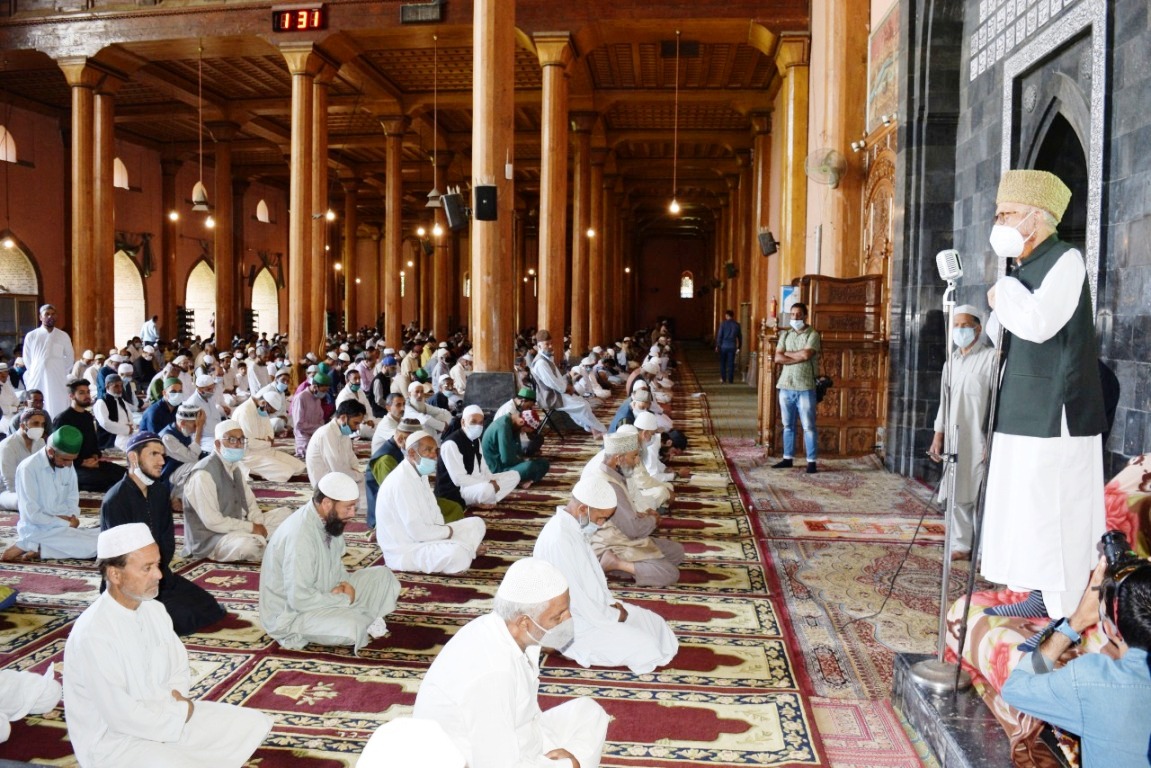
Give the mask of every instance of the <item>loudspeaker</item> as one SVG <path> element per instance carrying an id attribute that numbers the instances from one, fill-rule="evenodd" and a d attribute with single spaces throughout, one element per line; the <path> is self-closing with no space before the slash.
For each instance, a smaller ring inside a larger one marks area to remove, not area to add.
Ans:
<path id="1" fill-rule="evenodd" d="M 432 256 L 434 253 L 434 247 L 432 243 L 427 239 L 423 239 L 421 243 L 423 251 L 426 256 Z"/>
<path id="2" fill-rule="evenodd" d="M 735 278 L 738 274 L 738 270 L 736 264 L 733 262 L 727 262 L 725 265 L 725 270 L 728 278 Z"/>
<path id="3" fill-rule="evenodd" d="M 770 231 L 763 231 L 758 234 L 758 240 L 763 256 L 769 256 L 778 252 L 778 244 Z"/>
<path id="4" fill-rule="evenodd" d="M 463 205 L 462 199 L 460 193 L 449 193 L 441 196 L 440 200 L 443 208 L 449 229 L 453 231 L 458 231 L 467 228 L 467 215 Z"/>
<path id="5" fill-rule="evenodd" d="M 474 216 L 476 220 L 485 221 L 493 221 L 497 220 L 497 187 L 494 185 L 478 185 L 474 187 Z"/>

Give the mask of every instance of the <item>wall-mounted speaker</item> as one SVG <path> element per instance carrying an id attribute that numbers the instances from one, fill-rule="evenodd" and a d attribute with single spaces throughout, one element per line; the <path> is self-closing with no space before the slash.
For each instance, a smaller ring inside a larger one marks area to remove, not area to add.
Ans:
<path id="1" fill-rule="evenodd" d="M 770 231 L 765 230 L 758 234 L 758 241 L 762 254 L 766 257 L 774 254 L 778 252 L 778 244 L 774 237 Z"/>
<path id="2" fill-rule="evenodd" d="M 447 224 L 450 230 L 455 231 L 464 230 L 467 226 L 467 213 L 464 208 L 462 198 L 459 193 L 450 193 L 441 196 L 440 200 L 444 211 Z"/>
<path id="3" fill-rule="evenodd" d="M 485 221 L 497 221 L 497 186 L 484 184 L 474 186 L 474 207 L 473 212 L 476 220 Z"/>

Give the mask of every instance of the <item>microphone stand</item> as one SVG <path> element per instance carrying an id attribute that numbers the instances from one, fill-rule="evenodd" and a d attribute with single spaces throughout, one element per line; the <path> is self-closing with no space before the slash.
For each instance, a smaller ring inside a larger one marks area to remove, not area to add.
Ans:
<path id="1" fill-rule="evenodd" d="M 945 510 L 945 537 L 943 554 L 937 649 L 936 658 L 921 661 L 911 666 L 910 677 L 915 684 L 937 694 L 949 693 L 969 689 L 972 684 L 971 678 L 959 665 L 945 661 L 949 589 L 951 570 L 951 548 L 953 536 L 958 440 L 958 424 L 951 424 L 951 408 L 954 402 L 951 383 L 954 374 L 952 362 L 954 347 L 951 335 L 954 319 L 956 280 L 949 278 L 942 302 L 944 313 L 947 317 L 947 349 L 942 397 L 946 397 L 947 408 L 943 408 L 945 444 L 945 485 L 948 495 Z M 973 553 L 970 571 L 974 574 L 975 558 Z"/>

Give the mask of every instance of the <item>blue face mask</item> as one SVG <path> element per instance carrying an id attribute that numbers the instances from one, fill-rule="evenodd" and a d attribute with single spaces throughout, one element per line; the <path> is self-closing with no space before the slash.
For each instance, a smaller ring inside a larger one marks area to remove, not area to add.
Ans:
<path id="1" fill-rule="evenodd" d="M 281 382 L 276 382 L 276 389 L 281 393 L 286 393 L 288 389 L 288 384 Z"/>
<path id="2" fill-rule="evenodd" d="M 340 424 L 340 431 L 342 435 L 347 436 L 352 435 L 352 430 L 350 426 L 346 424 Z"/>
<path id="3" fill-rule="evenodd" d="M 967 327 L 957 327 L 952 329 L 952 339 L 955 345 L 961 349 L 965 349 L 971 345 L 976 340 L 975 329 Z"/>
<path id="4" fill-rule="evenodd" d="M 242 447 L 224 447 L 221 452 L 222 459 L 228 462 L 233 463 L 239 462 L 245 457 L 246 449 Z"/>
<path id="5" fill-rule="evenodd" d="M 600 526 L 592 520 L 589 512 L 586 523 L 581 523 L 581 531 L 586 539 L 590 539 L 600 528 Z"/>
<path id="6" fill-rule="evenodd" d="M 434 474 L 436 467 L 436 461 L 430 458 L 421 456 L 417 465 L 417 471 L 422 476 L 428 476 Z"/>

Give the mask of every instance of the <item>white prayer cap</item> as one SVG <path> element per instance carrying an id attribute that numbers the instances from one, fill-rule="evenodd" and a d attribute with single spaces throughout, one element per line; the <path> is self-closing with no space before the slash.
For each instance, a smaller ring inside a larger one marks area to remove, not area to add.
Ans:
<path id="1" fill-rule="evenodd" d="M 411 393 L 415 392 L 418 389 L 422 389 L 424 385 L 418 381 L 412 381 L 408 387 L 408 392 Z"/>
<path id="2" fill-rule="evenodd" d="M 592 352 L 597 355 L 602 354 L 604 350 L 602 346 L 598 346 L 593 347 Z"/>
<path id="3" fill-rule="evenodd" d="M 442 374 L 438 378 L 436 383 L 441 384 L 450 379 L 450 376 L 447 374 Z"/>
<path id="4" fill-rule="evenodd" d="M 534 557 L 528 557 L 518 560 L 509 567 L 496 593 L 496 597 L 515 604 L 526 605 L 545 603 L 567 591 L 568 585 L 566 578 L 555 566 L 543 559 Z"/>
<path id="5" fill-rule="evenodd" d="M 341 352 L 338 357 L 339 360 L 343 362 L 351 362 L 351 356 L 346 352 Z"/>
<path id="6" fill-rule="evenodd" d="M 134 368 L 131 363 L 124 362 L 120 364 L 117 369 L 117 373 L 122 374 L 134 374 Z"/>
<path id="7" fill-rule="evenodd" d="M 385 347 L 383 351 L 383 355 L 386 356 L 390 355 L 394 356 L 396 353 L 395 349 L 391 347 Z"/>
<path id="8" fill-rule="evenodd" d="M 575 499 L 591 508 L 604 510 L 615 509 L 617 505 L 616 495 L 609 482 L 603 477 L 602 473 L 588 473 L 573 487 L 572 494 Z"/>
<path id="9" fill-rule="evenodd" d="M 197 419 L 202 409 L 196 402 L 184 402 L 179 407 L 177 411 L 177 420 L 193 421 Z"/>
<path id="10" fill-rule="evenodd" d="M 215 362 L 215 358 L 209 354 L 205 354 L 203 357 L 202 362 L 206 364 L 211 364 Z"/>
<path id="11" fill-rule="evenodd" d="M 0 363 L 0 372 L 8 372 L 9 370 L 9 366 L 5 363 Z"/>
<path id="12" fill-rule="evenodd" d="M 203 387 L 215 386 L 215 380 L 213 376 L 209 374 L 201 374 L 196 377 L 195 384 L 196 388 Z"/>
<path id="13" fill-rule="evenodd" d="M 604 450 L 606 456 L 610 456 L 628 453 L 638 450 L 638 441 L 635 434 L 622 433 L 618 431 L 615 433 L 609 433 L 604 435 Z"/>
<path id="14" fill-rule="evenodd" d="M 588 366 L 594 366 L 597 361 L 595 357 L 590 354 L 581 361 L 581 365 Z"/>
<path id="15" fill-rule="evenodd" d="M 624 424 L 617 428 L 616 434 L 623 435 L 638 435 L 638 428 L 632 424 Z"/>
<path id="16" fill-rule="evenodd" d="M 97 559 L 105 560 L 117 557 L 137 550 L 155 543 L 149 527 L 144 523 L 129 523 L 110 528 L 100 533 L 97 540 Z"/>
<path id="17" fill-rule="evenodd" d="M 327 497 L 337 501 L 356 501 L 359 497 L 359 490 L 356 481 L 344 473 L 338 472 L 330 472 L 322 477 L 318 484 L 318 489 Z"/>
<path id="18" fill-rule="evenodd" d="M 440 341 L 438 345 L 439 350 L 440 349 L 448 349 L 448 345 L 446 341 Z"/>
<path id="19" fill-rule="evenodd" d="M 154 354 L 155 350 L 154 346 L 150 345 L 144 345 L 142 352 L 147 355 Z"/>
<path id="20" fill-rule="evenodd" d="M 428 719 L 399 717 L 381 725 L 369 739 L 357 763 L 360 768 L 407 768 L 418 765 L 424 768 L 464 768 L 466 759 L 437 721 Z"/>
<path id="21" fill-rule="evenodd" d="M 82 354 L 81 359 L 86 360 L 92 360 L 94 355 L 93 351 L 89 349 L 85 349 Z"/>
<path id="22" fill-rule="evenodd" d="M 638 403 L 646 402 L 650 402 L 651 398 L 650 392 L 645 388 L 636 388 L 632 393 L 631 400 Z"/>
<path id="23" fill-rule="evenodd" d="M 647 431 L 656 431 L 658 428 L 658 421 L 655 415 L 649 411 L 642 411 L 635 414 L 634 424 L 637 429 Z"/>
<path id="24" fill-rule="evenodd" d="M 350 351 L 350 347 L 348 343 L 345 342 L 340 345 L 339 348 L 341 352 L 346 352 Z"/>
<path id="25" fill-rule="evenodd" d="M 336 351 L 332 350 L 334 351 L 328 351 L 326 356 L 330 359 L 334 360 L 338 359 L 338 355 Z"/>
<path id="26" fill-rule="evenodd" d="M 645 379 L 638 378 L 633 386 L 633 394 L 636 389 L 641 389 L 648 390 L 649 386 Z"/>
<path id="27" fill-rule="evenodd" d="M 242 431 L 241 425 L 236 420 L 228 419 L 218 423 L 215 428 L 214 432 L 214 436 L 217 440 L 221 440 L 226 436 L 228 432 L 239 430 Z"/>
<path id="28" fill-rule="evenodd" d="M 189 361 L 186 355 L 178 355 L 171 363 L 178 366 L 180 365 L 187 364 Z"/>
<path id="29" fill-rule="evenodd" d="M 467 418 L 470 416 L 478 414 L 483 416 L 483 411 L 481 407 L 477 405 L 473 404 L 468 406 L 463 410 L 462 414 L 462 418 Z"/>
<path id="30" fill-rule="evenodd" d="M 644 372 L 653 375 L 658 374 L 660 369 L 659 364 L 656 360 L 650 359 L 644 363 L 642 367 Z"/>
<path id="31" fill-rule="evenodd" d="M 261 399 L 268 405 L 272 406 L 273 410 L 280 410 L 283 404 L 283 399 L 281 395 L 278 391 L 266 391 L 256 396 Z"/>
<path id="32" fill-rule="evenodd" d="M 405 443 L 405 450 L 417 446 L 422 439 L 429 438 L 435 442 L 434 436 L 428 431 L 421 429 L 409 435 Z"/>
<path id="33" fill-rule="evenodd" d="M 446 346 L 442 346 L 438 348 L 434 354 L 435 357 L 440 358 L 446 358 L 449 352 Z"/>
<path id="34" fill-rule="evenodd" d="M 306 370 L 306 374 L 310 375 L 317 372 L 319 368 L 313 364 L 307 366 Z"/>
<path id="35" fill-rule="evenodd" d="M 954 315 L 966 314 L 971 316 L 978 322 L 982 324 L 983 315 L 984 313 L 973 305 L 967 304 L 955 306 Z"/>
<path id="36" fill-rule="evenodd" d="M 466 353 L 460 357 L 461 360 L 472 361 L 473 359 L 471 352 Z"/>

